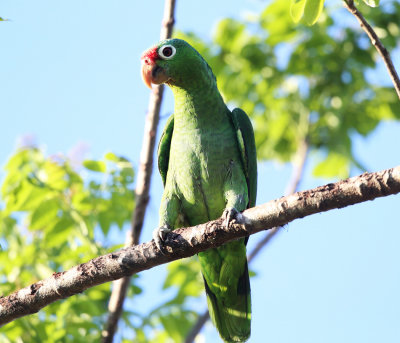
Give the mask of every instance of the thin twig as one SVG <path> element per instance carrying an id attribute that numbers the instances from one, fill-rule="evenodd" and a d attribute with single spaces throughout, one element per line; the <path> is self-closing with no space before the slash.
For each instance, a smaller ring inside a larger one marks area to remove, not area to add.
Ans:
<path id="1" fill-rule="evenodd" d="M 303 176 L 305 164 L 307 159 L 309 146 L 306 140 L 303 140 L 296 154 L 295 160 L 293 164 L 293 172 L 285 192 L 285 195 L 289 195 L 294 193 L 297 191 Z M 276 235 L 280 231 L 281 227 L 274 227 L 266 233 L 264 237 L 260 240 L 250 253 L 248 256 L 248 262 L 251 263 L 258 254 Z"/>
<path id="2" fill-rule="evenodd" d="M 287 187 L 285 191 L 285 195 L 289 195 L 294 193 L 297 191 L 303 176 L 305 164 L 307 159 L 309 146 L 306 138 L 300 144 L 295 157 L 293 164 L 293 172 Z M 275 227 L 266 234 L 264 238 L 260 240 L 251 252 L 248 257 L 249 264 L 258 254 L 275 236 L 280 231 L 281 227 Z"/>
<path id="3" fill-rule="evenodd" d="M 209 318 L 209 313 L 207 309 L 202 315 L 198 317 L 198 319 L 195 324 L 187 335 L 185 339 L 185 343 L 192 343 L 203 327 L 210 317 Z"/>
<path id="4" fill-rule="evenodd" d="M 132 216 L 131 229 L 128 233 L 125 244 L 126 247 L 134 244 L 138 244 L 149 199 L 149 192 L 153 167 L 153 156 L 160 114 L 160 109 L 163 97 L 164 85 L 153 87 L 149 102 L 140 157 L 140 162 L 137 179 L 137 185 L 135 191 L 135 197 L 136 205 Z M 130 277 L 125 277 L 114 282 L 108 306 L 109 315 L 102 334 L 102 343 L 111 343 L 117 328 L 118 321 L 121 315 L 124 301 L 130 282 Z M 171 37 L 174 21 L 175 0 L 166 0 L 160 36 L 160 41 Z"/>
<path id="5" fill-rule="evenodd" d="M 344 0 L 345 7 L 350 13 L 354 15 L 360 24 L 361 27 L 366 33 L 370 39 L 372 44 L 376 49 L 381 56 L 382 57 L 391 79 L 394 85 L 394 87 L 400 100 L 400 80 L 389 53 L 380 40 L 373 28 L 369 24 L 362 14 L 355 5 L 353 0 Z"/>
<path id="6" fill-rule="evenodd" d="M 331 183 L 314 189 L 295 193 L 246 210 L 227 228 L 222 218 L 192 227 L 178 229 L 166 235 L 165 244 L 165 251 L 161 252 L 152 241 L 129 247 L 120 250 L 94 259 L 86 263 L 74 267 L 64 272 L 55 273 L 47 279 L 40 281 L 4 297 L 0 297 L 0 325 L 6 324 L 15 319 L 36 312 L 53 302 L 78 294 L 91 287 L 137 273 L 150 268 L 179 259 L 192 256 L 202 251 L 218 247 L 230 241 L 236 240 L 276 226 L 282 226 L 294 220 L 310 215 L 344 207 L 390 195 L 400 193 L 400 166 L 374 173 L 367 173 L 335 183 Z"/>

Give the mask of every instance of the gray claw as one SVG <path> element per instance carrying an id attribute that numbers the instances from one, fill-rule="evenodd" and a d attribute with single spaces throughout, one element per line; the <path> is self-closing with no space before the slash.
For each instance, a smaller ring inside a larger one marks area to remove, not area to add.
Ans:
<path id="1" fill-rule="evenodd" d="M 164 253 L 165 247 L 164 248 L 164 243 L 166 236 L 166 234 L 171 232 L 172 230 L 165 225 L 164 225 L 157 228 L 153 231 L 152 236 L 158 249 L 163 253 Z"/>
<path id="2" fill-rule="evenodd" d="M 224 222 L 224 226 L 227 228 L 229 228 L 229 224 L 234 221 L 238 221 L 240 222 L 242 216 L 241 214 L 236 208 L 232 207 L 233 208 L 226 208 L 224 211 L 222 216 L 225 218 Z"/>

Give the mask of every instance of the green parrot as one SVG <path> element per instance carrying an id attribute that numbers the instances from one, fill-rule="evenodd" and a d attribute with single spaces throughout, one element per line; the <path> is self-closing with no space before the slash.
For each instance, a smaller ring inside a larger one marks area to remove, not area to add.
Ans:
<path id="1" fill-rule="evenodd" d="M 158 164 L 164 187 L 159 213 L 160 217 L 159 226 L 152 234 L 158 248 L 162 251 L 166 233 L 179 227 L 194 226 L 224 216 L 226 226 L 232 220 L 241 216 L 240 212 L 255 205 L 257 182 L 257 167 L 254 134 L 251 123 L 245 112 L 237 108 L 230 112 L 217 88 L 216 79 L 209 65 L 193 47 L 183 40 L 177 39 L 170 39 L 161 42 L 144 52 L 142 56 L 142 74 L 145 84 L 151 88 L 151 84 L 167 84 L 172 90 L 174 97 L 174 113 L 169 119 L 162 134 L 158 148 Z M 250 286 L 246 255 L 247 237 L 198 254 L 205 285 L 210 316 L 224 342 L 244 342 L 250 337 L 251 311 Z"/>

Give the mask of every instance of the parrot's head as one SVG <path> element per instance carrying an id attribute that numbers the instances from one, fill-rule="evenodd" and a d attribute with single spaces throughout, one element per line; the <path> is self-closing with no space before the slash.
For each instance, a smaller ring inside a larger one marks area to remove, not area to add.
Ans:
<path id="1" fill-rule="evenodd" d="M 141 58 L 142 66 L 142 75 L 144 83 L 151 88 L 151 84 L 160 84 L 165 83 L 171 86 L 183 87 L 203 81 L 215 82 L 215 78 L 210 68 L 207 63 L 197 51 L 189 44 L 185 41 L 180 39 L 169 39 L 160 42 L 144 52 Z"/>

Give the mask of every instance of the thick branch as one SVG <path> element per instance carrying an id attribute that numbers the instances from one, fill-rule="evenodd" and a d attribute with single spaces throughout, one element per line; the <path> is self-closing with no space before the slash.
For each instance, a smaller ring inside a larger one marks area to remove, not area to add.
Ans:
<path id="1" fill-rule="evenodd" d="M 229 241 L 243 237 L 278 226 L 284 225 L 294 220 L 313 214 L 347 206 L 400 192 L 400 166 L 375 173 L 366 173 L 334 184 L 332 183 L 310 190 L 296 193 L 247 210 L 242 215 L 238 222 L 231 224 L 229 228 L 224 227 L 222 218 L 193 227 L 178 229 L 166 236 L 166 254 L 162 254 L 156 247 L 153 241 L 125 248 L 119 251 L 99 257 L 61 273 L 54 273 L 50 278 L 37 282 L 6 297 L 0 298 L 0 326 L 19 317 L 37 312 L 42 308 L 53 302 L 82 292 L 87 288 L 137 273 L 168 262 L 193 255 L 211 248 L 217 247 Z"/>
<path id="2" fill-rule="evenodd" d="M 370 39 L 372 44 L 376 49 L 383 59 L 383 60 L 391 78 L 395 88 L 397 94 L 400 100 L 400 80 L 392 61 L 389 53 L 380 40 L 373 28 L 369 24 L 362 14 L 355 5 L 353 0 L 344 0 L 344 3 L 347 10 L 355 16 L 361 27 L 366 33 Z"/>
<path id="3" fill-rule="evenodd" d="M 161 104 L 163 96 L 164 86 L 160 85 L 154 87 L 151 94 L 148 108 L 140 157 L 140 162 L 137 179 L 137 185 L 135 191 L 135 197 L 136 205 L 132 217 L 131 229 L 128 233 L 125 245 L 127 247 L 138 243 L 142 228 L 146 210 L 149 199 L 149 192 L 153 167 L 153 157 Z M 122 312 L 123 304 L 130 281 L 130 277 L 125 277 L 114 282 L 112 291 L 108 307 L 109 315 L 105 324 L 105 328 L 102 333 L 102 343 L 112 343 L 117 326 L 117 324 Z M 160 41 L 171 37 L 174 21 L 175 0 L 166 0 L 160 36 Z"/>

